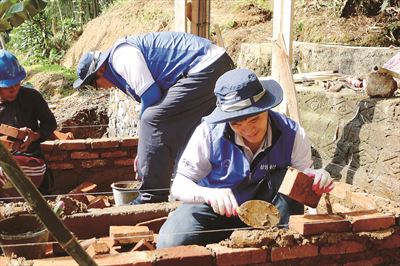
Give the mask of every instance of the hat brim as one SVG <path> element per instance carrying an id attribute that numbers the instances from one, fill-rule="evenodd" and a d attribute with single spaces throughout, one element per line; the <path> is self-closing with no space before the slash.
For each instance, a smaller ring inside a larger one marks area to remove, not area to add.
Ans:
<path id="1" fill-rule="evenodd" d="M 265 79 L 263 80 L 259 80 L 266 92 L 261 99 L 251 106 L 241 110 L 228 112 L 223 111 L 217 106 L 214 110 L 209 116 L 205 117 L 206 122 L 212 124 L 228 122 L 244 119 L 244 118 L 261 113 L 270 109 L 276 106 L 282 102 L 283 98 L 283 91 L 279 83 L 272 79 Z"/>
<path id="2" fill-rule="evenodd" d="M 78 78 L 78 79 L 74 81 L 73 86 L 76 89 L 80 87 L 88 84 L 91 83 L 96 76 L 96 73 L 99 69 L 104 63 L 108 58 L 111 51 L 111 48 L 104 52 L 101 52 L 99 60 L 95 69 L 92 73 L 87 74 L 85 78 L 83 79 Z"/>

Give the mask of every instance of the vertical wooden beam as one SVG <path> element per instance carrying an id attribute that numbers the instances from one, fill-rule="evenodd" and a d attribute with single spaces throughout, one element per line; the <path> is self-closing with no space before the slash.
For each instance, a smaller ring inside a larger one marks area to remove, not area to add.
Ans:
<path id="1" fill-rule="evenodd" d="M 282 32 L 286 47 L 285 48 L 288 54 L 289 59 L 291 64 L 292 58 L 293 28 L 292 23 L 293 25 L 293 18 L 294 0 L 274 0 L 273 5 L 273 39 L 274 41 L 278 40 L 280 33 L 281 35 Z"/>
<path id="2" fill-rule="evenodd" d="M 272 52 L 271 73 L 272 77 L 278 81 L 282 85 L 284 92 L 284 98 L 282 103 L 275 109 L 278 111 L 289 115 L 288 108 L 288 103 L 287 96 L 295 94 L 294 82 L 292 87 L 284 87 L 291 83 L 288 79 L 293 80 L 293 76 L 289 77 L 286 75 L 292 75 L 291 69 L 292 61 L 292 36 L 293 38 L 292 28 L 294 0 L 274 0 L 273 4 L 273 41 Z M 289 66 L 289 70 L 284 70 L 285 74 L 281 72 L 283 68 L 286 68 L 286 63 Z M 296 106 L 292 108 L 298 109 L 296 100 L 290 99 L 291 104 L 296 101 Z M 282 35 L 282 39 L 280 42 L 279 40 Z M 281 54 L 283 50 L 285 54 Z"/>
<path id="3" fill-rule="evenodd" d="M 191 17 L 191 33 L 205 38 L 209 38 L 210 36 L 210 0 L 192 0 L 191 4 L 192 8 Z"/>
<path id="4" fill-rule="evenodd" d="M 187 32 L 187 11 L 186 7 L 187 3 L 187 0 L 175 0 L 174 10 L 175 16 L 175 20 L 174 18 L 175 24 L 175 31 L 182 32 Z"/>

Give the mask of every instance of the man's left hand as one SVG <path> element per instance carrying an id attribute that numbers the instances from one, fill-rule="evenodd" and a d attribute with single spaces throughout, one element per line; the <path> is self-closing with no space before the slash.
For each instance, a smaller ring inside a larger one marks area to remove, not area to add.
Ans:
<path id="1" fill-rule="evenodd" d="M 302 172 L 309 176 L 314 178 L 314 180 L 312 188 L 317 194 L 322 195 L 323 193 L 327 193 L 331 191 L 334 187 L 333 179 L 331 178 L 330 173 L 323 169 L 317 169 L 307 168 Z"/>
<path id="2" fill-rule="evenodd" d="M 40 134 L 36 132 L 35 133 L 32 129 L 25 127 L 21 128 L 20 129 L 20 130 L 26 133 L 26 137 L 23 143 L 21 144 L 20 149 L 21 152 L 26 152 L 31 144 L 39 139 L 40 139 Z"/>

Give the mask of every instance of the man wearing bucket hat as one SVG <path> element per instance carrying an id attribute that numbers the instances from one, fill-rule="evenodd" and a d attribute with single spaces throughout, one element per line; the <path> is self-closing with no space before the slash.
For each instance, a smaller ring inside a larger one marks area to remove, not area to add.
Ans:
<path id="1" fill-rule="evenodd" d="M 25 133 L 26 137 L 18 148 L 11 151 L 15 159 L 24 171 L 32 180 L 37 187 L 42 183 L 46 169 L 45 163 L 40 150 L 40 143 L 50 138 L 57 125 L 54 115 L 50 110 L 46 102 L 38 91 L 25 85 L 21 85 L 22 80 L 26 78 L 26 73 L 24 69 L 13 54 L 6 50 L 0 50 L 0 123 L 18 128 Z M 19 195 L 11 186 L 4 173 L 0 170 L 0 196 L 4 197 L 15 196 Z"/>
<path id="2" fill-rule="evenodd" d="M 74 84 L 75 88 L 87 85 L 104 88 L 116 87 L 139 102 L 142 110 L 140 119 L 138 152 L 136 169 L 139 178 L 142 182 L 140 189 L 143 193 L 131 203 L 136 204 L 167 201 L 175 161 L 194 129 L 200 122 L 202 117 L 210 113 L 215 105 L 215 98 L 212 92 L 218 77 L 227 71 L 233 68 L 233 62 L 223 48 L 215 46 L 208 40 L 191 34 L 175 32 L 159 32 L 126 37 L 117 41 L 111 48 L 104 52 L 90 52 L 83 55 L 78 65 L 77 72 L 79 77 Z"/>
<path id="3" fill-rule="evenodd" d="M 220 241 L 230 236 L 231 228 L 238 228 L 247 226 L 237 217 L 237 207 L 244 202 L 253 199 L 264 200 L 275 205 L 281 214 L 280 226 L 286 227 L 290 215 L 304 213 L 304 207 L 299 203 L 277 192 L 289 165 L 314 177 L 313 189 L 320 194 L 331 191 L 334 185 L 328 172 L 322 169 L 311 169 L 311 149 L 310 142 L 300 125 L 287 117 L 270 109 L 281 103 L 283 94 L 281 86 L 273 79 L 259 80 L 253 71 L 245 69 L 235 69 L 227 72 L 217 80 L 214 92 L 217 98 L 217 107 L 197 128 L 188 143 L 178 165 L 177 173 L 171 188 L 172 196 L 183 202 L 169 218 L 160 230 L 157 243 L 158 248 L 173 246 L 194 244 L 203 245 Z"/>

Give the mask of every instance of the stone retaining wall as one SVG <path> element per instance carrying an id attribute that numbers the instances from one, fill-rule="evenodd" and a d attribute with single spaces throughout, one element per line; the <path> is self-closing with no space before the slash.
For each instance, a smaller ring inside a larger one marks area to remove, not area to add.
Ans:
<path id="1" fill-rule="evenodd" d="M 400 200 L 400 143 L 399 139 L 400 133 L 400 97 L 385 99 L 369 98 L 360 93 L 341 92 L 337 93 L 327 92 L 322 89 L 314 87 L 303 87 L 297 86 L 301 120 L 302 125 L 305 129 L 314 146 L 314 159 L 317 167 L 325 167 L 336 178 L 344 182 L 356 185 L 380 196 L 386 197 L 392 200 Z"/>
<path id="2" fill-rule="evenodd" d="M 307 72 L 333 70 L 337 70 L 342 74 L 358 76 L 366 74 L 372 70 L 374 66 L 380 66 L 400 51 L 399 48 L 394 49 L 375 47 L 361 47 L 333 45 L 324 45 L 311 43 L 293 42 L 293 63 L 292 68 L 295 73 L 300 72 Z M 271 74 L 271 43 L 243 43 L 241 49 L 237 63 L 237 67 L 243 67 L 253 69 L 258 75 L 267 76 Z"/>

